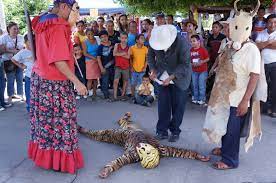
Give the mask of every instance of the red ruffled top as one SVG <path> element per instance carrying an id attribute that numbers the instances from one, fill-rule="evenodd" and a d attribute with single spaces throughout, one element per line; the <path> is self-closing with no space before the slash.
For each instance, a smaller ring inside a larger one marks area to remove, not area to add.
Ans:
<path id="1" fill-rule="evenodd" d="M 63 151 L 51 149 L 50 150 L 40 149 L 37 143 L 31 141 L 29 142 L 28 151 L 28 157 L 34 161 L 36 166 L 46 169 L 60 170 L 62 172 L 67 172 L 71 174 L 75 174 L 76 170 L 82 168 L 84 165 L 83 157 L 81 151 L 78 149 L 76 150 L 72 153 L 67 153 Z"/>
<path id="2" fill-rule="evenodd" d="M 37 59 L 34 66 L 33 71 L 37 74 L 44 79 L 51 80 L 68 80 L 56 67 L 54 63 L 60 61 L 66 61 L 68 64 L 72 73 L 74 70 L 73 47 L 71 40 L 71 28 L 68 22 L 64 19 L 60 18 L 54 14 L 48 14 L 44 15 L 35 17 L 32 21 L 32 26 L 35 33 L 36 51 L 36 55 Z"/>

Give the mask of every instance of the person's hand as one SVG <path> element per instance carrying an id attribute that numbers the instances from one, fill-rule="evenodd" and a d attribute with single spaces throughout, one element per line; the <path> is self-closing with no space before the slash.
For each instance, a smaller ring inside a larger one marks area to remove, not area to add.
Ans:
<path id="1" fill-rule="evenodd" d="M 213 75 L 214 74 L 216 69 L 213 67 L 212 67 L 209 72 L 209 77 Z"/>
<path id="2" fill-rule="evenodd" d="M 101 68 L 101 74 L 105 74 L 106 73 L 106 69 L 105 68 Z"/>
<path id="3" fill-rule="evenodd" d="M 79 95 L 83 95 L 81 96 L 87 95 L 88 92 L 87 89 L 84 84 L 79 81 L 75 84 L 75 86 L 77 91 Z"/>
<path id="4" fill-rule="evenodd" d="M 198 63 L 192 63 L 193 68 L 194 67 L 198 67 Z"/>
<path id="5" fill-rule="evenodd" d="M 163 81 L 163 86 L 169 86 L 170 83 L 172 79 L 170 77 L 168 78 L 167 79 Z"/>
<path id="6" fill-rule="evenodd" d="M 237 114 L 235 115 L 239 116 L 243 116 L 247 113 L 248 109 L 248 102 L 250 101 L 246 100 L 242 100 L 238 106 L 237 110 Z"/>
<path id="7" fill-rule="evenodd" d="M 173 79 L 175 79 L 175 76 L 174 75 L 170 75 L 167 79 L 163 81 L 163 86 L 168 86 Z"/>
<path id="8" fill-rule="evenodd" d="M 271 39 L 267 41 L 268 45 L 272 44 L 276 41 Z"/>
<path id="9" fill-rule="evenodd" d="M 0 54 L 4 53 L 6 50 L 6 49 L 5 45 L 0 45 Z"/>
<path id="10" fill-rule="evenodd" d="M 157 77 L 156 71 L 152 70 L 150 73 L 150 79 L 154 81 Z"/>
<path id="11" fill-rule="evenodd" d="M 169 78 L 167 78 L 167 79 L 163 81 L 163 86 L 168 86 L 170 83 L 171 79 Z"/>
<path id="12" fill-rule="evenodd" d="M 23 70 L 27 68 L 27 66 L 23 64 L 21 64 L 21 69 L 23 69 Z"/>
<path id="13" fill-rule="evenodd" d="M 13 48 L 14 49 L 9 49 L 8 51 L 14 54 L 17 54 L 20 50 Z"/>
<path id="14" fill-rule="evenodd" d="M 144 94 L 146 95 L 150 95 L 151 93 L 150 89 L 148 89 L 150 88 L 146 86 L 145 89 Z"/>
<path id="15" fill-rule="evenodd" d="M 197 66 L 199 66 L 203 65 L 203 62 L 200 60 L 197 64 Z"/>

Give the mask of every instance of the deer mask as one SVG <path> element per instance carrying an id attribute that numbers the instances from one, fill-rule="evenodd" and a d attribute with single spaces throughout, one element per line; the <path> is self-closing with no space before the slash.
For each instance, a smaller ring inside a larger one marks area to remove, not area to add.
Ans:
<path id="1" fill-rule="evenodd" d="M 237 50 L 239 50 L 243 42 L 247 41 L 251 34 L 252 28 L 252 22 L 253 18 L 257 13 L 258 10 L 260 6 L 260 1 L 258 0 L 258 1 L 257 5 L 253 11 L 249 13 L 242 10 L 238 11 L 237 7 L 237 3 L 241 0 L 236 0 L 234 3 L 235 17 L 230 21 L 229 26 L 230 35 L 229 36 L 230 38 L 233 42 L 233 48 Z"/>

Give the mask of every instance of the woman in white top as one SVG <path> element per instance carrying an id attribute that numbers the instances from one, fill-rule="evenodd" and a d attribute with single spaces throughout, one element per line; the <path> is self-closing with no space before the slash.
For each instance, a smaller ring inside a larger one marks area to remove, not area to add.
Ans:
<path id="1" fill-rule="evenodd" d="M 268 83 L 269 93 L 267 102 L 263 107 L 264 112 L 267 112 L 271 117 L 276 118 L 276 14 L 272 14 L 267 17 L 266 22 L 267 20 L 267 28 L 263 32 L 259 33 L 257 38 L 256 41 L 258 47 L 261 51 L 262 58 L 264 62 L 265 66 L 265 70 Z"/>
<path id="2" fill-rule="evenodd" d="M 0 41 L 0 45 L 4 45 L 6 50 L 4 54 L 2 56 L 2 62 L 4 62 L 4 68 L 6 73 L 7 79 L 7 90 L 9 98 L 9 103 L 11 103 L 15 93 L 14 90 L 14 82 L 16 78 L 17 88 L 17 95 L 19 95 L 22 99 L 23 95 L 23 71 L 21 68 L 17 67 L 11 62 L 11 58 L 16 54 L 22 49 L 24 48 L 24 41 L 23 36 L 19 35 L 19 30 L 18 25 L 14 22 L 10 22 L 7 27 L 7 32 L 9 33 L 2 36 L 1 35 Z"/>

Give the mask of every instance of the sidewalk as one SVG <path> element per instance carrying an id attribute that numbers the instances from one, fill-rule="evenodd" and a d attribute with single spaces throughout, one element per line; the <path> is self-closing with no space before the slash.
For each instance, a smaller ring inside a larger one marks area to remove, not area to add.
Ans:
<path id="1" fill-rule="evenodd" d="M 27 144 L 29 137 L 29 127 L 28 116 L 25 111 L 25 103 L 17 103 L 15 106 L 0 114 L 0 183 L 69 183 L 73 182 L 78 183 L 100 183 L 104 182 L 113 183 L 197 183 L 243 183 L 247 182 L 258 183 L 269 183 L 276 182 L 276 120 L 263 115 L 263 135 L 260 143 L 257 139 L 254 145 L 247 154 L 244 151 L 243 142 L 241 148 L 240 163 L 240 167 L 234 170 L 222 171 L 215 170 L 210 167 L 211 163 L 219 159 L 212 156 L 211 162 L 203 163 L 193 160 L 166 158 L 162 159 L 160 164 L 157 168 L 149 170 L 144 169 L 138 164 L 133 164 L 122 168 L 113 174 L 105 180 L 98 178 L 99 171 L 104 165 L 122 154 L 123 149 L 114 145 L 101 143 L 92 141 L 84 137 L 80 136 L 80 146 L 83 152 L 85 163 L 85 168 L 80 170 L 77 175 L 64 174 L 51 171 L 47 171 L 33 166 L 33 163 L 27 157 Z M 154 131 L 157 119 L 157 107 L 148 108 L 132 104 L 119 102 L 111 103 L 100 101 L 94 103 L 81 101 L 78 120 L 80 124 L 88 128 L 97 129 L 118 128 L 116 122 L 125 112 L 129 111 L 133 113 L 133 119 L 150 133 L 154 134 Z M 186 148 L 194 149 L 207 155 L 214 146 L 206 144 L 201 137 L 201 130 L 203 123 L 206 108 L 193 105 L 189 103 L 183 120 L 181 137 L 179 141 L 170 145 Z M 165 144 L 169 144 L 167 141 L 161 142 Z"/>

